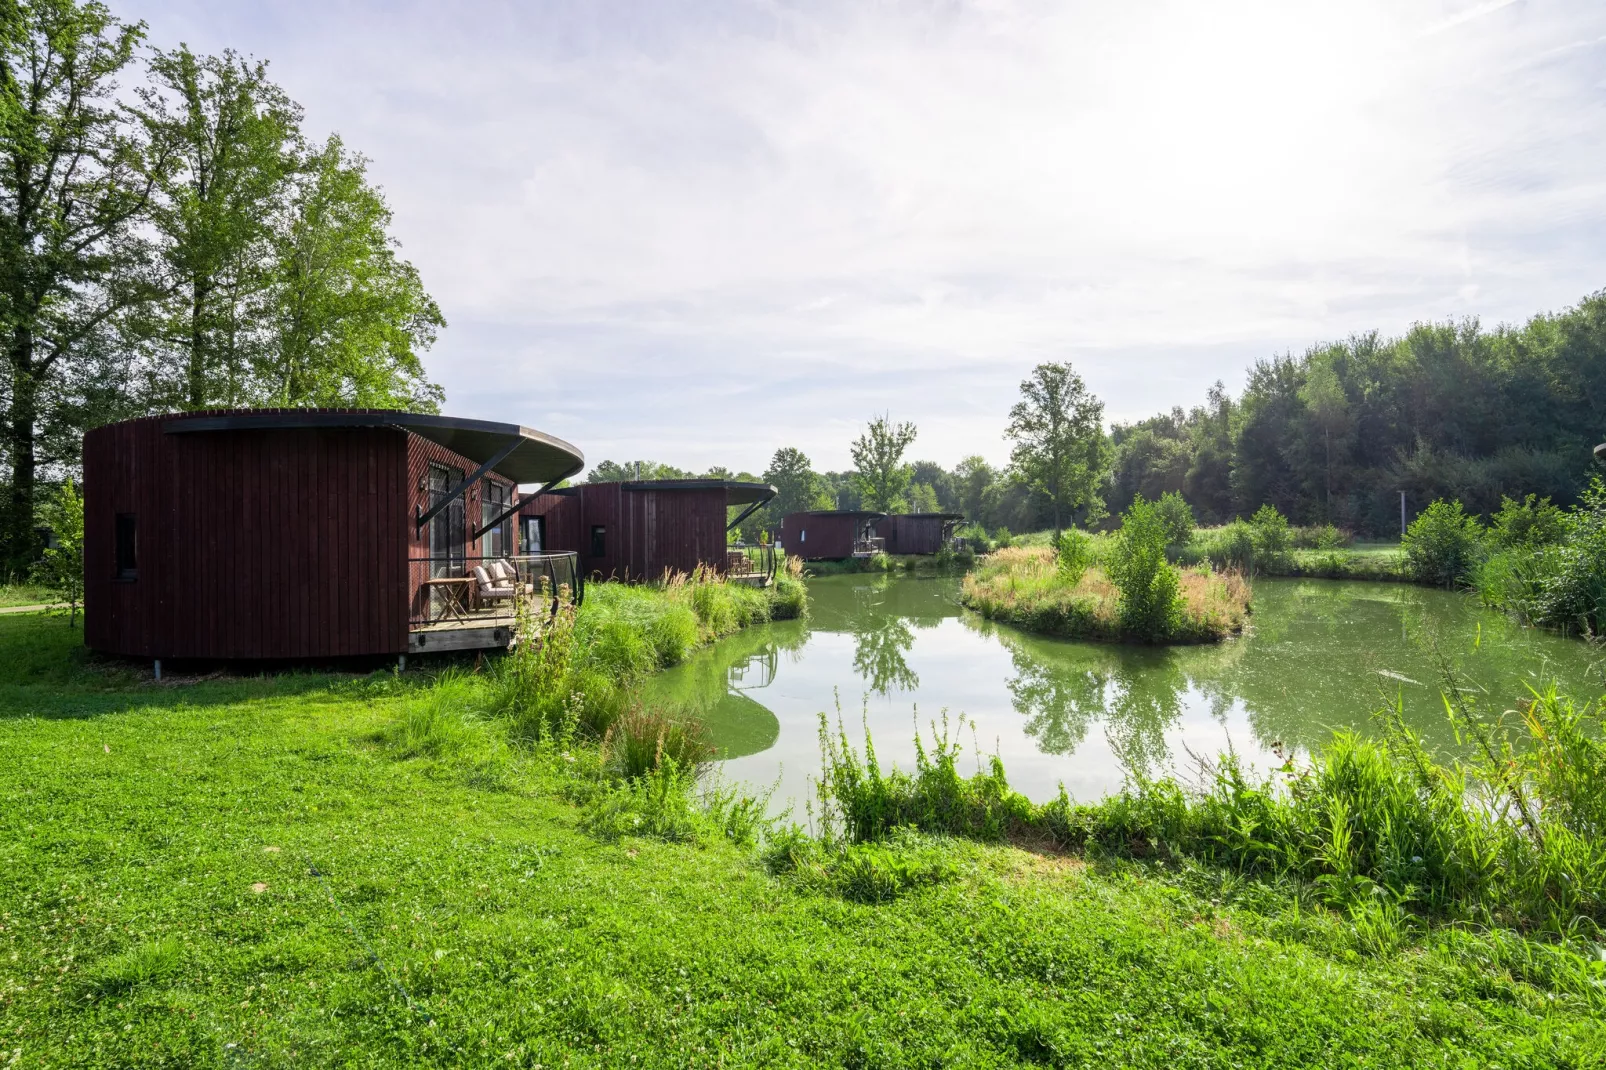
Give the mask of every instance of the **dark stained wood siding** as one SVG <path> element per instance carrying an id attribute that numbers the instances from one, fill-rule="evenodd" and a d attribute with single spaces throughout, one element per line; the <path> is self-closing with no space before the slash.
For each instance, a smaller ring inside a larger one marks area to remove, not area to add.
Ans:
<path id="1" fill-rule="evenodd" d="M 662 579 L 665 571 L 690 572 L 699 566 L 724 567 L 726 546 L 726 491 L 712 488 L 626 490 L 621 483 L 583 484 L 564 494 L 545 494 L 524 505 L 520 515 L 546 517 L 546 549 L 550 552 L 577 552 L 582 570 L 587 576 L 636 582 Z M 605 530 L 605 554 L 592 555 L 591 528 L 601 525 Z"/>
<path id="2" fill-rule="evenodd" d="M 801 512 L 786 515 L 783 520 L 779 541 L 786 553 L 807 560 L 845 559 L 852 556 L 856 535 L 865 518 L 855 514 L 815 514 Z"/>
<path id="3" fill-rule="evenodd" d="M 313 428 L 165 433 L 159 416 L 100 428 L 85 435 L 85 641 L 95 650 L 157 658 L 302 658 L 405 653 L 412 594 L 408 557 L 428 552 L 414 537 L 414 509 L 424 498 L 416 489 L 429 459 L 471 472 L 477 465 L 426 440 L 395 428 Z M 128 583 L 115 579 L 115 517 L 122 512 L 135 515 L 139 542 L 138 579 Z M 478 527 L 479 508 L 469 508 L 466 519 Z"/>
<path id="4" fill-rule="evenodd" d="M 941 516 L 889 515 L 880 521 L 876 533 L 885 540 L 885 552 L 889 554 L 912 555 L 925 555 L 936 554 L 943 548 L 945 531 L 955 520 Z"/>

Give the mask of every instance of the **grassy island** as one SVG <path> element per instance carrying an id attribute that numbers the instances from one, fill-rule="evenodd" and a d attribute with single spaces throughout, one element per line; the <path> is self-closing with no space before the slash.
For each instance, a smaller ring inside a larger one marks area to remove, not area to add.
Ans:
<path id="1" fill-rule="evenodd" d="M 1215 642 L 1241 632 L 1250 613 L 1250 586 L 1239 574 L 1200 568 L 1176 569 L 1180 605 L 1161 632 L 1135 633 L 1124 624 L 1120 592 L 1104 569 L 1094 564 L 1078 577 L 1067 576 L 1059 567 L 1055 551 L 1040 547 L 1015 547 L 990 553 L 963 581 L 961 601 L 987 618 L 1057 637 L 1115 642 L 1186 643 Z"/>

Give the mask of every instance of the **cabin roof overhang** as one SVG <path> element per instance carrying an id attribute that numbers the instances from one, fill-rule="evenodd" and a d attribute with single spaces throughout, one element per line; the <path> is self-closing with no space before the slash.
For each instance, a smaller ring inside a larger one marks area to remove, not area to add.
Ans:
<path id="1" fill-rule="evenodd" d="M 965 515 L 957 513 L 933 512 L 916 512 L 918 513 L 888 514 L 889 518 L 898 519 L 902 518 L 913 519 L 944 520 L 942 521 L 963 520 Z"/>
<path id="2" fill-rule="evenodd" d="M 725 492 L 727 506 L 763 503 L 775 497 L 778 492 L 774 486 L 758 482 L 712 479 L 673 479 L 626 481 L 621 483 L 622 489 L 628 492 L 654 491 L 658 492 L 720 490 Z"/>
<path id="3" fill-rule="evenodd" d="M 416 434 L 487 468 L 517 484 L 547 484 L 572 476 L 583 468 L 584 456 L 576 446 L 555 437 L 515 424 L 388 410 L 308 410 L 240 411 L 221 413 L 177 414 L 163 421 L 163 432 L 171 434 L 258 430 L 388 427 Z"/>
<path id="4" fill-rule="evenodd" d="M 814 517 L 874 518 L 883 518 L 889 515 L 881 512 L 857 510 L 806 510 L 803 515 Z"/>

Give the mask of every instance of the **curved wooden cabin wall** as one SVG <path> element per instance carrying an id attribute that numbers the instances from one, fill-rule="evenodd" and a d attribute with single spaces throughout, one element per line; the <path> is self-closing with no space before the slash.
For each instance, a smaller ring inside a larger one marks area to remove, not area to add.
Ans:
<path id="1" fill-rule="evenodd" d="M 430 459 L 470 473 L 478 465 L 415 435 L 393 428 L 320 428 L 164 433 L 165 416 L 110 425 L 87 433 L 84 448 L 85 530 L 85 633 L 88 646 L 107 652 L 156 658 L 283 659 L 405 653 L 413 589 L 408 559 L 428 554 L 427 532 L 415 533 L 415 510 L 426 498 L 418 489 Z M 115 516 L 134 513 L 138 532 L 138 579 L 128 583 L 115 579 Z M 479 510 L 466 509 L 469 535 L 478 526 Z"/>
<path id="2" fill-rule="evenodd" d="M 787 554 L 800 557 L 806 560 L 823 560 L 844 559 L 852 556 L 857 533 L 863 518 L 851 515 L 815 515 L 807 513 L 792 513 L 783 518 L 781 544 Z"/>
<path id="3" fill-rule="evenodd" d="M 161 417 L 103 427 L 86 434 L 84 452 L 85 516 L 85 635 L 91 648 L 122 654 L 177 658 L 288 658 L 404 652 L 407 632 L 406 551 L 406 432 L 386 428 L 265 430 L 165 434 Z M 115 579 L 115 516 L 133 513 L 137 524 L 138 578 L 127 583 Z"/>
<path id="4" fill-rule="evenodd" d="M 588 576 L 635 581 L 660 579 L 666 570 L 691 573 L 699 564 L 723 568 L 726 548 L 726 492 L 722 489 L 626 490 L 618 483 L 580 484 L 572 493 L 543 495 L 521 508 L 521 516 L 546 516 L 546 549 L 550 552 L 577 551 L 582 571 Z M 592 555 L 591 529 L 599 524 L 605 528 L 604 555 Z"/>

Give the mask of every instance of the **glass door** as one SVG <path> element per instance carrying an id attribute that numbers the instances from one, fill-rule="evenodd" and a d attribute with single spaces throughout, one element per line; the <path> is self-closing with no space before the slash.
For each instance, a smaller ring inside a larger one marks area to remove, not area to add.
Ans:
<path id="1" fill-rule="evenodd" d="M 450 503 L 431 518 L 429 528 L 430 578 L 463 576 L 466 560 L 466 520 L 463 495 L 459 493 Z M 432 463 L 428 470 L 428 495 L 430 508 L 440 503 L 446 493 L 462 481 L 463 471 Z M 431 591 L 431 617 L 443 614 L 452 595 L 435 586 Z"/>

